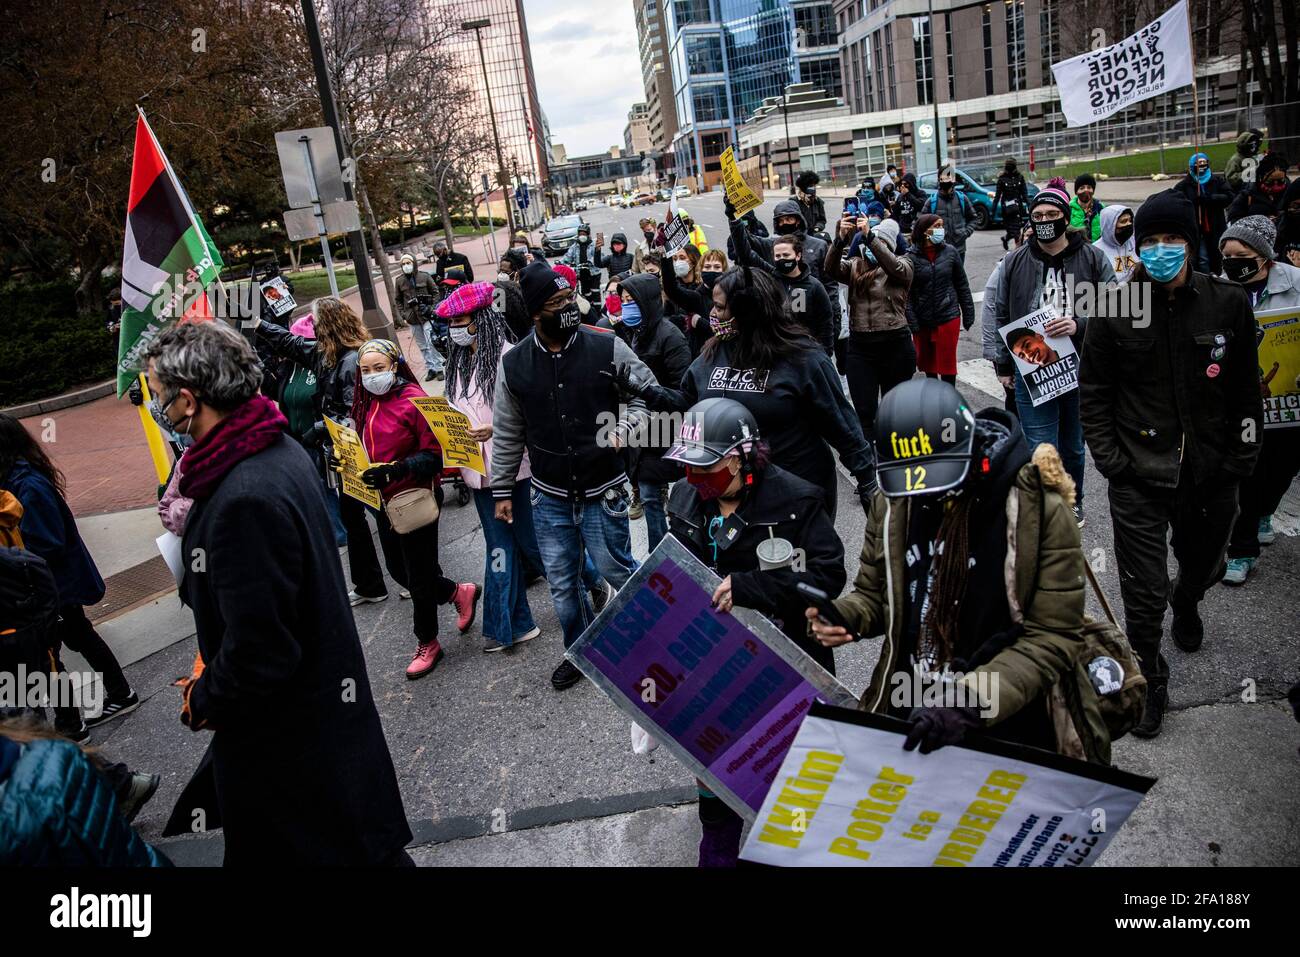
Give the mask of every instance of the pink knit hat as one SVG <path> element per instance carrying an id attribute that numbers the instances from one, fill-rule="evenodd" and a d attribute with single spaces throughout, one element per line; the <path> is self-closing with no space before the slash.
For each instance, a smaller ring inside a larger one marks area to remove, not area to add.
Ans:
<path id="1" fill-rule="evenodd" d="M 290 327 L 290 331 L 292 334 L 306 338 L 315 338 L 314 327 L 314 316 L 309 312 L 293 322 Z"/>
<path id="2" fill-rule="evenodd" d="M 1051 205 L 1059 209 L 1067 216 L 1070 212 L 1070 198 L 1067 192 L 1067 185 L 1064 179 L 1059 177 L 1054 177 L 1049 182 L 1046 187 L 1042 188 L 1034 197 L 1030 204 L 1030 210 L 1041 204 Z"/>

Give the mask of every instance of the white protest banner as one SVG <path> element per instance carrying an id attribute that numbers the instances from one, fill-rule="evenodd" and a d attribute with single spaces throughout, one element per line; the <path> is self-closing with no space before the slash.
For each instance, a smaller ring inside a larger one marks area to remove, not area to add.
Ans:
<path id="1" fill-rule="evenodd" d="M 1159 18 L 1120 42 L 1075 56 L 1051 67 L 1060 96 L 1062 109 L 1069 127 L 1083 126 L 1103 119 L 1133 104 L 1193 83 L 1193 65 L 1186 0 L 1181 0 Z"/>
<path id="2" fill-rule="evenodd" d="M 926 754 L 902 749 L 907 724 L 897 719 L 813 702 L 741 852 L 742 860 L 777 866 L 908 866 L 1077 867 L 1093 865 L 1156 780 L 1108 767 L 1069 759 L 1041 750 L 980 737 Z"/>
<path id="3" fill-rule="evenodd" d="M 1072 341 L 1068 336 L 1049 336 L 1044 329 L 1045 324 L 1058 317 L 1056 309 L 1050 305 L 999 328 L 999 332 L 1016 363 L 1017 370 L 1027 387 L 1032 403 L 1036 407 L 1052 399 L 1078 388 L 1079 357 Z"/>

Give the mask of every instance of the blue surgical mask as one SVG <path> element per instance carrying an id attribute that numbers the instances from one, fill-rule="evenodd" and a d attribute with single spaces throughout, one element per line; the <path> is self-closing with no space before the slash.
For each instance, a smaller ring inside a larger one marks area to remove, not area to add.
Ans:
<path id="1" fill-rule="evenodd" d="M 859 192 L 859 197 L 868 203 L 875 200 L 876 195 L 875 190 L 869 189 L 864 189 Z"/>
<path id="2" fill-rule="evenodd" d="M 1213 172 L 1208 168 L 1196 174 L 1197 183 L 1202 184 L 1208 183 Z"/>
<path id="3" fill-rule="evenodd" d="M 930 235 L 930 239 L 935 246 L 943 244 L 945 237 L 945 231 L 942 227 L 933 229 Z"/>
<path id="4" fill-rule="evenodd" d="M 874 229 L 875 227 L 880 225 L 881 221 L 881 217 L 871 216 L 868 220 L 870 227 Z"/>
<path id="5" fill-rule="evenodd" d="M 1172 244 L 1159 243 L 1142 248 L 1138 254 L 1148 275 L 1157 282 L 1165 283 L 1176 277 L 1183 267 L 1187 253 L 1187 246 L 1178 243 Z"/>
<path id="6" fill-rule="evenodd" d="M 642 320 L 642 315 L 638 304 L 634 300 L 622 303 L 621 320 L 625 326 L 632 328 L 640 325 Z"/>

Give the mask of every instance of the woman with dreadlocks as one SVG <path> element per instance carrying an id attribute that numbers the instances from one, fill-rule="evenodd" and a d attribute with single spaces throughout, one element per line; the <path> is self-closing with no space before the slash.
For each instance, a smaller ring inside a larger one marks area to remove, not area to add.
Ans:
<path id="1" fill-rule="evenodd" d="M 884 634 L 884 648 L 860 707 L 911 722 L 904 747 L 925 752 L 960 742 L 969 731 L 986 728 L 990 736 L 1096 762 L 1110 763 L 1110 739 L 1098 705 L 1098 693 L 1110 693 L 1113 659 L 1102 657 L 1096 687 L 1081 653 L 1083 647 L 1085 562 L 1073 513 L 1074 485 L 1053 445 L 1042 443 L 1031 454 L 1016 417 L 995 406 L 973 415 L 956 389 L 942 380 L 915 379 L 893 388 L 880 404 L 876 437 L 880 488 L 869 514 L 859 572 L 851 592 L 834 603 L 850 629 L 829 624 L 811 607 L 805 611 L 814 637 L 827 647 Z"/>
<path id="2" fill-rule="evenodd" d="M 526 564 L 540 570 L 542 562 L 531 517 L 530 472 L 526 452 L 512 494 L 514 523 L 495 521 L 492 491 L 485 475 L 462 467 L 462 478 L 472 491 L 486 543 L 485 590 L 483 617 L 484 653 L 502 651 L 539 636 L 527 599 Z M 470 420 L 470 436 L 479 442 L 485 466 L 490 470 L 495 392 L 501 356 L 511 348 L 508 331 L 500 315 L 492 309 L 495 286 L 479 281 L 459 288 L 438 305 L 437 314 L 449 323 L 449 351 L 445 394 L 450 404 Z"/>
<path id="3" fill-rule="evenodd" d="M 442 467 L 441 448 L 419 409 L 410 400 L 427 396 L 394 343 L 385 339 L 370 339 L 358 349 L 358 380 L 354 393 L 352 419 L 370 462 L 375 463 L 359 477 L 367 487 L 378 489 L 386 506 L 397 494 L 416 489 L 428 490 L 437 502 L 441 497 L 441 488 L 434 490 L 435 480 Z M 444 655 L 439 642 L 438 604 L 454 604 L 459 632 L 465 632 L 472 625 L 481 591 L 475 583 L 456 583 L 444 576 L 439 561 L 436 509 L 431 520 L 398 533 L 384 508 L 375 514 L 381 546 L 390 576 L 403 588 L 409 591 L 412 602 L 417 649 L 406 671 L 407 679 L 417 679 L 432 671 Z"/>

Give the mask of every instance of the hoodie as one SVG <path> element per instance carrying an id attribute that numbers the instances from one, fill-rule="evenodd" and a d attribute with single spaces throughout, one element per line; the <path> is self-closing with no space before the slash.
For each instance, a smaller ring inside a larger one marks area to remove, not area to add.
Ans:
<path id="1" fill-rule="evenodd" d="M 825 241 L 807 232 L 802 205 L 795 200 L 787 199 L 777 203 L 773 215 L 774 232 L 777 221 L 783 217 L 798 217 L 802 225 L 795 233 L 804 237 L 803 259 L 809 266 L 815 279 L 822 280 L 822 267 L 828 247 Z M 774 271 L 773 245 L 779 236 L 763 237 L 750 232 L 746 235 L 746 226 L 743 219 L 732 221 L 728 250 L 733 260 L 740 264 L 739 250 L 744 247 L 743 236 L 750 251 L 749 263 L 753 266 L 768 267 L 769 272 Z"/>
<path id="2" fill-rule="evenodd" d="M 1115 237 L 1116 222 L 1120 215 L 1127 211 L 1132 215 L 1132 210 L 1125 206 L 1116 204 L 1102 208 L 1100 216 L 1100 238 L 1093 243 L 1108 259 L 1119 283 L 1126 282 L 1139 262 L 1137 255 L 1135 235 L 1132 231 L 1124 243 L 1119 243 Z"/>
<path id="3" fill-rule="evenodd" d="M 893 208 L 893 216 L 899 221 L 900 229 L 903 233 L 910 233 L 915 222 L 917 216 L 921 214 L 928 203 L 929 196 L 918 187 L 914 173 L 906 173 L 902 178 L 902 183 L 906 184 L 909 191 L 905 196 L 900 191 Z"/>
<path id="4" fill-rule="evenodd" d="M 642 322 L 630 330 L 632 350 L 654 375 L 657 381 L 678 389 L 692 361 L 691 352 L 684 334 L 677 326 L 663 318 L 660 280 L 652 274 L 643 273 L 630 276 L 620 284 L 641 309 Z M 661 460 L 668 444 L 639 443 L 640 455 L 637 480 L 658 484 L 671 482 L 682 476 L 682 470 L 675 464 Z"/>
<path id="5" fill-rule="evenodd" d="M 1237 136 L 1236 151 L 1228 160 L 1224 170 L 1224 177 L 1230 188 L 1235 191 L 1250 187 L 1256 180 L 1255 172 L 1258 161 L 1258 144 L 1261 139 L 1259 131 L 1249 130 Z M 1257 142 L 1254 151 L 1249 150 L 1248 145 L 1253 138 Z"/>
<path id="6" fill-rule="evenodd" d="M 632 270 L 634 257 L 629 247 L 626 235 L 621 232 L 614 232 L 610 241 L 610 252 L 606 254 L 602 249 L 598 248 L 595 254 L 595 262 L 597 266 L 607 269 L 610 277 Z M 613 251 L 614 244 L 622 244 L 623 248 L 622 252 Z"/>

